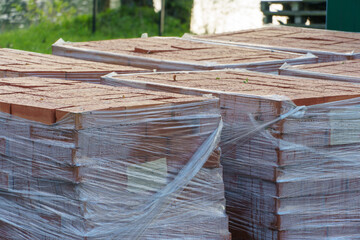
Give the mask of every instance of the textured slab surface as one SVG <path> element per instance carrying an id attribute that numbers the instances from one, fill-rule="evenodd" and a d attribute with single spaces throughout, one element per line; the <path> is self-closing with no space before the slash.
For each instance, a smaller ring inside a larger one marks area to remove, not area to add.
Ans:
<path id="1" fill-rule="evenodd" d="M 170 37 L 152 37 L 150 38 L 122 39 L 87 42 L 75 42 L 77 43 L 65 42 L 60 40 L 53 45 L 53 54 L 63 56 L 67 56 L 94 61 L 104 62 L 142 67 L 150 69 L 167 70 L 198 70 L 205 69 L 242 68 L 248 68 L 265 71 L 274 71 L 277 65 L 286 62 L 293 64 L 300 64 L 317 62 L 317 58 L 313 56 L 306 56 L 303 54 L 292 53 L 247 47 L 230 46 L 225 44 L 209 43 L 202 43 L 191 39 Z"/>
<path id="2" fill-rule="evenodd" d="M 113 77 L 119 79 L 139 81 L 151 84 L 163 84 L 171 86 L 175 86 L 180 88 L 184 87 L 207 91 L 218 91 L 229 94 L 229 93 L 250 95 L 273 99 L 276 99 L 276 96 L 283 96 L 299 105 L 309 105 L 355 97 L 360 95 L 360 86 L 355 86 L 352 84 L 337 83 L 332 81 L 328 81 L 312 79 L 291 77 L 286 76 L 268 75 L 260 73 L 255 73 L 243 71 L 229 70 L 224 70 L 220 71 L 197 72 L 179 73 L 140 74 L 128 75 L 120 75 Z"/>
<path id="3" fill-rule="evenodd" d="M 294 48 L 299 48 L 320 51 L 325 51 L 341 53 L 360 52 L 360 34 L 356 33 L 336 31 L 294 27 L 286 27 L 283 26 L 279 27 L 266 27 L 257 29 L 211 35 L 203 36 L 196 36 L 203 39 L 208 39 L 256 44 L 266 45 L 287 48 L 287 47 Z"/>
<path id="4" fill-rule="evenodd" d="M 178 94 L 140 90 L 129 88 L 118 88 L 74 81 L 55 79 L 47 79 L 32 77 L 25 77 L 23 78 L 4 78 L 0 79 L 0 96 L 1 108 L 0 110 L 26 119 L 38 121 L 49 124 L 56 122 L 68 113 L 79 113 L 100 110 L 122 110 L 136 108 L 141 108 L 169 104 L 177 104 L 203 100 L 206 98 L 189 96 Z"/>
<path id="5" fill-rule="evenodd" d="M 256 62 L 279 59 L 288 59 L 300 56 L 287 53 L 283 53 L 260 50 L 244 48 L 236 48 L 232 47 L 198 43 L 176 38 L 139 38 L 137 39 L 123 39 L 99 41 L 80 43 L 73 43 L 72 46 L 88 49 L 124 54 L 128 54 L 134 56 L 147 56 L 152 58 L 179 61 L 186 61 L 202 63 L 214 63 L 223 64 Z"/>
<path id="6" fill-rule="evenodd" d="M 338 75 L 353 77 L 357 77 L 360 78 L 360 59 L 356 59 L 354 60 L 344 61 L 340 61 L 328 63 L 322 63 L 305 65 L 301 66 L 297 66 L 296 69 L 300 69 L 308 71 L 322 73 Z"/>
<path id="7" fill-rule="evenodd" d="M 140 68 L 100 63 L 52 55 L 29 52 L 20 50 L 1 48 L 0 51 L 0 76 L 3 77 L 39 76 L 50 77 L 74 80 L 79 80 L 98 81 L 102 75 L 105 75 L 111 72 L 124 73 L 146 72 L 147 70 Z"/>

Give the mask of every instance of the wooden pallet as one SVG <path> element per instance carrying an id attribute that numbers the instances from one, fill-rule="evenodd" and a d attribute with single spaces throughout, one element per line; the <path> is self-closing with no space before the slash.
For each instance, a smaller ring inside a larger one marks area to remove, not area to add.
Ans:
<path id="1" fill-rule="evenodd" d="M 160 73 L 119 75 L 103 77 L 105 84 L 196 95 L 211 94 L 219 98 L 225 128 L 223 132 L 221 145 L 226 195 L 227 211 L 230 217 L 230 228 L 234 239 L 276 240 L 338 238 L 350 236 L 354 238 L 359 237 L 359 225 L 352 223 L 351 219 L 359 219 L 360 201 L 354 200 L 359 198 L 360 179 L 356 173 L 359 168 L 357 159 L 360 149 L 358 145 L 360 141 L 358 110 L 360 91 L 360 85 L 313 79 L 271 75 L 237 70 Z M 295 107 L 305 105 L 308 107 Z"/>
<path id="2" fill-rule="evenodd" d="M 264 15 L 263 21 L 265 25 L 266 24 L 273 23 L 273 16 L 283 16 L 288 17 L 287 23 L 280 23 L 282 24 L 292 26 L 308 27 L 319 28 L 325 28 L 326 18 L 326 0 L 261 0 L 261 9 Z M 283 9 L 278 11 L 270 11 L 270 6 L 273 4 L 281 4 Z M 305 24 L 308 19 L 311 23 L 308 25 Z"/>

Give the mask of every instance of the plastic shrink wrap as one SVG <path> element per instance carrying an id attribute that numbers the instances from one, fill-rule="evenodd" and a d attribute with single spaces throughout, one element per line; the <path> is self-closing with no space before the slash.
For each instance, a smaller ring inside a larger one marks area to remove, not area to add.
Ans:
<path id="1" fill-rule="evenodd" d="M 360 207 L 359 149 L 360 135 L 360 85 L 331 81 L 260 74 L 242 71 L 228 70 L 224 71 L 126 75 L 108 76 L 103 79 L 106 84 L 152 89 L 199 95 L 206 93 L 219 97 L 224 126 L 221 143 L 227 210 L 230 220 L 230 229 L 233 239 L 279 240 L 320 239 L 360 239 L 359 211 Z M 175 74 L 176 81 L 172 80 Z"/>
<path id="2" fill-rule="evenodd" d="M 360 83 L 360 59 L 356 59 L 352 60 L 344 61 L 340 61 L 325 63 L 321 63 L 304 65 L 293 67 L 285 63 L 278 71 L 279 75 L 297 76 L 302 77 L 321 79 L 332 80 L 336 81 L 349 82 Z"/>
<path id="3" fill-rule="evenodd" d="M 226 239 L 230 239 L 228 228 L 228 219 L 225 213 L 224 189 L 218 144 L 222 125 L 217 98 L 197 97 L 126 88 L 117 88 L 71 81 L 31 78 L 24 77 L 0 79 L 0 178 L 0 239 Z"/>
<path id="4" fill-rule="evenodd" d="M 190 38 L 164 37 L 150 37 L 148 38 L 120 39 L 98 41 L 82 42 L 65 42 L 61 39 L 52 45 L 52 53 L 55 55 L 71 57 L 93 61 L 139 67 L 164 71 L 189 70 L 205 70 L 235 68 L 239 68 L 265 72 L 274 72 L 285 62 L 295 65 L 318 62 L 318 58 L 311 54 L 300 54 L 281 51 L 261 49 L 254 47 L 242 47 L 219 43 L 204 43 Z"/>
<path id="5" fill-rule="evenodd" d="M 270 25 L 262 28 L 208 35 L 193 36 L 193 38 L 203 42 L 216 42 L 239 46 L 250 46 L 265 49 L 270 49 L 304 54 L 311 53 L 315 55 L 319 58 L 319 62 L 323 62 L 340 61 L 360 58 L 360 48 L 359 50 L 360 37 L 360 33 L 338 31 L 319 29 L 283 26 L 274 26 Z"/>

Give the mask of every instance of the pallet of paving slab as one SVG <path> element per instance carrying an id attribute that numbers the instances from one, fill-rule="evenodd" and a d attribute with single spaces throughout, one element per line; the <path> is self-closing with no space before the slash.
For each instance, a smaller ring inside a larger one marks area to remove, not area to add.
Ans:
<path id="1" fill-rule="evenodd" d="M 230 229 L 234 239 L 274 239 L 279 240 L 298 239 L 301 235 L 304 239 L 332 237 L 358 237 L 357 228 L 348 219 L 359 219 L 360 203 L 354 202 L 360 192 L 357 175 L 360 135 L 358 128 L 359 124 L 357 107 L 360 101 L 359 86 L 348 83 L 339 83 L 324 80 L 271 75 L 237 70 L 221 70 L 217 71 L 182 72 L 117 75 L 104 76 L 102 83 L 114 86 L 123 86 L 194 95 L 212 94 L 220 99 L 221 111 L 225 126 L 221 141 L 222 153 L 221 160 L 224 167 L 224 177 L 226 194 L 227 212 L 230 218 Z"/>
<path id="2" fill-rule="evenodd" d="M 326 0 L 261 0 L 261 10 L 264 16 L 263 20 L 264 24 L 274 23 L 273 22 L 272 16 L 282 16 L 289 17 L 285 25 L 288 25 L 304 27 L 325 28 L 326 12 Z M 282 10 L 275 11 L 271 11 L 269 7 L 273 4 L 282 5 Z M 305 26 L 305 24 L 308 19 L 310 20 L 310 24 Z"/>
<path id="3" fill-rule="evenodd" d="M 207 42 L 218 42 L 241 46 L 250 46 L 268 49 L 300 53 L 311 53 L 319 57 L 319 62 L 339 61 L 360 58 L 360 51 L 359 47 L 360 39 L 360 33 L 345 32 L 328 30 L 314 29 L 283 26 L 268 26 L 263 28 L 245 30 L 234 32 L 200 36 L 195 36 L 192 38 Z"/>
<path id="4" fill-rule="evenodd" d="M 58 55 L 94 61 L 125 65 L 166 71 L 179 70 L 205 70 L 231 68 L 243 68 L 256 71 L 269 72 L 273 72 L 276 67 L 285 62 L 296 65 L 317 62 L 317 57 L 311 55 L 297 54 L 277 51 L 263 50 L 258 48 L 230 46 L 228 44 L 208 43 L 201 43 L 190 39 L 171 37 L 153 37 L 149 38 L 122 39 L 88 42 L 76 42 L 78 43 L 65 42 L 61 39 L 52 45 L 53 54 Z"/>
<path id="5" fill-rule="evenodd" d="M 217 99 L 135 89 L 104 86 L 66 80 L 23 77 L 23 78 L 0 78 L 0 200 L 1 209 L 0 233 L 3 238 L 52 239 L 98 239 L 105 235 L 132 239 L 138 236 L 146 238 L 169 239 L 181 237 L 215 239 L 230 239 L 227 216 L 224 212 L 224 189 L 217 145 L 221 127 Z"/>
<path id="6" fill-rule="evenodd" d="M 354 59 L 356 60 L 341 61 L 326 63 L 311 64 L 307 66 L 303 65 L 303 66 L 292 67 L 286 64 L 283 65 L 278 71 L 280 75 L 284 75 L 304 77 L 330 80 L 348 82 L 360 83 L 360 59 Z"/>
<path id="7" fill-rule="evenodd" d="M 112 72 L 125 73 L 148 72 L 148 70 L 140 68 L 100 63 L 50 55 L 12 49 L 2 48 L 0 50 L 0 77 L 21 77 L 30 76 L 50 78 L 58 78 L 70 80 L 74 80 L 98 83 L 101 76 L 105 75 Z"/>

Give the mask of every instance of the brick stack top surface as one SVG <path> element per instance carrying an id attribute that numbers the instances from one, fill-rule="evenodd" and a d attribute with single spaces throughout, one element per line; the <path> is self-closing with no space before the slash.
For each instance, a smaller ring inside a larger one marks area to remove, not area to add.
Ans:
<path id="1" fill-rule="evenodd" d="M 138 74 L 120 75 L 114 76 L 115 80 L 146 84 L 149 85 L 165 85 L 179 89 L 184 88 L 198 90 L 203 93 L 215 93 L 231 95 L 247 95 L 255 97 L 270 98 L 284 100 L 284 99 L 291 100 L 298 105 L 311 105 L 335 101 L 352 98 L 360 96 L 359 92 L 360 86 L 349 83 L 329 81 L 316 79 L 300 78 L 287 76 L 271 75 L 238 70 L 220 70 L 218 71 L 184 72 L 164 73 Z M 174 92 L 183 92 L 179 90 L 173 90 Z M 281 98 L 277 97 L 285 96 Z"/>
<path id="2" fill-rule="evenodd" d="M 242 43 L 246 43 L 279 47 L 284 48 L 298 48 L 319 51 L 325 51 L 341 53 L 360 52 L 359 42 L 360 44 L 360 34 L 356 33 L 316 29 L 282 26 L 278 26 L 274 27 L 266 27 L 255 29 L 219 34 L 200 36 L 196 36 L 199 38 L 209 40 L 226 41 Z"/>
<path id="3" fill-rule="evenodd" d="M 0 71 L 25 72 L 27 73 L 32 72 L 51 72 L 58 73 L 56 72 L 64 73 L 62 72 L 73 73 L 90 73 L 103 72 L 107 73 L 112 72 L 127 73 L 144 71 L 144 69 L 135 67 L 115 65 L 76 59 L 46 54 L 36 53 L 25 51 L 12 49 L 2 48 L 0 51 Z"/>
<path id="4" fill-rule="evenodd" d="M 157 106 L 195 102 L 204 100 L 207 98 L 194 96 L 188 96 L 179 94 L 142 90 L 124 87 L 123 88 L 113 87 L 75 81 L 29 77 L 21 78 L 0 78 L 0 111 L 30 120 L 36 121 L 48 124 L 52 124 L 60 120 L 68 113 L 81 113 L 100 110 L 126 110 L 136 108 L 145 108 Z"/>

